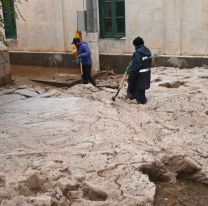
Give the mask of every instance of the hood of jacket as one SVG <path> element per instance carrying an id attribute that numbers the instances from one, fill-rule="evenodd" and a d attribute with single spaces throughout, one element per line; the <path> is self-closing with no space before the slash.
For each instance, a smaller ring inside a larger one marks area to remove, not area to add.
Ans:
<path id="1" fill-rule="evenodd" d="M 87 42 L 83 41 L 81 41 L 78 47 L 79 49 L 79 47 L 88 46 Z"/>
<path id="2" fill-rule="evenodd" d="M 141 54 L 143 55 L 141 56 L 145 56 L 150 57 L 151 56 L 151 52 L 148 48 L 143 45 L 142 45 L 138 47 L 137 46 L 136 51 Z"/>

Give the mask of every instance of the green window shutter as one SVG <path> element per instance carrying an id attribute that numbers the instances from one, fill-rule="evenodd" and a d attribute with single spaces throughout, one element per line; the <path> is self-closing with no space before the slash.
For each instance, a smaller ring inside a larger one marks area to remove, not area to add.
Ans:
<path id="1" fill-rule="evenodd" d="M 110 37 L 112 34 L 113 25 L 112 18 L 112 4 L 110 0 L 102 0 L 101 4 L 100 5 L 101 11 L 100 9 L 101 13 L 101 17 L 102 21 L 101 25 L 102 29 L 101 29 L 104 36 L 106 37 Z"/>
<path id="2" fill-rule="evenodd" d="M 3 14 L 4 20 L 5 34 L 6 38 L 15 38 L 17 37 L 16 28 L 16 21 L 15 17 L 14 2 L 11 0 L 9 1 L 2 1 Z"/>
<path id="3" fill-rule="evenodd" d="M 101 36 L 104 37 L 110 37 L 119 38 L 125 36 L 125 1 L 123 0 L 99 0 L 99 4 L 100 20 L 100 26 Z"/>
<path id="4" fill-rule="evenodd" d="M 121 34 L 119 35 L 124 35 L 125 33 L 125 6 L 124 1 L 118 0 L 116 1 L 115 2 L 115 17 L 116 33 Z"/>

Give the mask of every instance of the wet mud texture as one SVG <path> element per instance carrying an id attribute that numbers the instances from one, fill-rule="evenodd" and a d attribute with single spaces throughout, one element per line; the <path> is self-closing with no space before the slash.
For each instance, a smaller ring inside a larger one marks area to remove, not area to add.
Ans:
<path id="1" fill-rule="evenodd" d="M 203 185 L 208 185 L 208 131 L 207 127 L 208 117 L 208 94 L 207 69 L 201 68 L 186 69 L 168 68 L 152 68 L 152 78 L 151 89 L 146 92 L 148 100 L 147 104 L 141 105 L 126 99 L 126 81 L 114 103 L 111 98 L 116 94 L 116 85 L 121 81 L 122 75 L 107 74 L 104 79 L 100 79 L 96 83 L 101 87 L 95 87 L 90 84 L 85 85 L 81 84 L 68 88 L 54 88 L 37 84 L 32 85 L 21 78 L 21 71 L 16 77 L 17 84 L 0 89 L 0 206 L 7 206 L 143 206 L 185 204 L 186 200 L 191 204 L 207 206 L 206 199 L 202 197 L 208 193 Z M 56 72 L 59 78 L 64 78 L 65 74 Z M 173 86 L 159 86 L 166 83 Z M 108 84 L 112 87 L 104 87 Z M 33 72 L 28 74 L 33 76 Z"/>
<path id="2" fill-rule="evenodd" d="M 203 184 L 196 183 L 191 181 L 183 180 L 177 180 L 177 182 L 175 183 L 161 182 L 156 183 L 157 188 L 156 191 L 154 206 L 207 206 L 208 204 L 208 186 Z"/>

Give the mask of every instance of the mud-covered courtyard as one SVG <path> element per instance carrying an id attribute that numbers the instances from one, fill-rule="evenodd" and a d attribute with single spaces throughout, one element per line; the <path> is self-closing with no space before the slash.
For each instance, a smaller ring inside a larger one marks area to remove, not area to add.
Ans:
<path id="1" fill-rule="evenodd" d="M 204 68 L 183 69 L 158 67 L 160 68 L 152 68 L 152 78 L 151 89 L 147 91 L 148 103 L 144 106 L 125 98 L 126 92 L 125 85 L 114 103 L 111 98 L 117 92 L 113 87 L 118 84 L 122 76 L 111 73 L 106 73 L 97 80 L 97 86 L 78 84 L 69 88 L 54 88 L 43 85 L 31 85 L 27 82 L 21 85 L 12 85 L 0 89 L 0 206 L 7 206 L 141 206 L 208 206 L 208 200 L 208 69 Z"/>

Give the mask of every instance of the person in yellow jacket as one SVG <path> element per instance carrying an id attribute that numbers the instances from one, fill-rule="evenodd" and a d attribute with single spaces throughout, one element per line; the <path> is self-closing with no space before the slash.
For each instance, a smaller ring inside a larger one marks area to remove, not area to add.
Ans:
<path id="1" fill-rule="evenodd" d="M 73 43 L 72 53 L 77 60 L 78 53 L 77 46 L 74 44 Z M 81 31 L 79 31 L 77 30 L 74 35 L 74 38 L 80 39 L 81 42 L 82 39 L 82 35 Z"/>

